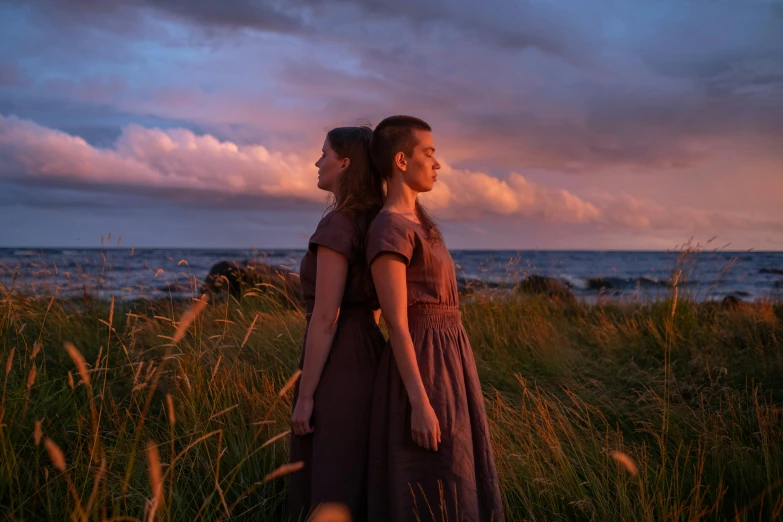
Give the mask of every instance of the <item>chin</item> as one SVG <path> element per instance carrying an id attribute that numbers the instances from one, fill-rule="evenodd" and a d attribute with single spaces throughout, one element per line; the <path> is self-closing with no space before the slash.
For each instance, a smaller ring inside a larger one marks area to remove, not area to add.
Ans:
<path id="1" fill-rule="evenodd" d="M 410 187 L 411 188 L 417 192 L 422 193 L 431 191 L 433 189 L 434 183 L 432 182 L 426 183 L 428 182 L 422 182 L 415 185 L 409 185 Z"/>

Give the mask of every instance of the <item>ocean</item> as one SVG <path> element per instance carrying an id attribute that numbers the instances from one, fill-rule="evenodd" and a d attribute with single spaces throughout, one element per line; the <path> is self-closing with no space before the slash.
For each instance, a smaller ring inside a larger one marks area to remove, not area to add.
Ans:
<path id="1" fill-rule="evenodd" d="M 455 250 L 451 252 L 459 279 L 481 281 L 491 286 L 510 286 L 530 275 L 553 277 L 570 286 L 575 296 L 591 302 L 601 298 L 641 301 L 661 299 L 671 294 L 673 274 L 681 270 L 678 280 L 679 296 L 700 301 L 721 299 L 731 294 L 745 301 L 783 298 L 783 252 L 671 251 L 557 251 Z M 6 289 L 33 295 L 50 296 L 55 292 L 60 296 L 82 295 L 85 291 L 98 299 L 177 298 L 194 296 L 212 265 L 220 261 L 254 259 L 296 270 L 304 250 L 271 250 L 267 251 L 212 249 L 136 249 L 116 248 L 94 249 L 57 249 L 1 248 L 0 253 L 0 285 Z"/>

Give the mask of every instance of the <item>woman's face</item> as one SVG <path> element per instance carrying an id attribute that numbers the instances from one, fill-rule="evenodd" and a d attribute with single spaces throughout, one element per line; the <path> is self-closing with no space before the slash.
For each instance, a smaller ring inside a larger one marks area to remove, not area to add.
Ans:
<path id="1" fill-rule="evenodd" d="M 318 188 L 327 191 L 333 191 L 339 177 L 345 169 L 350 165 L 350 158 L 340 158 L 336 152 L 332 148 L 328 139 L 325 139 L 322 150 L 322 154 L 320 158 L 315 164 L 318 169 Z"/>

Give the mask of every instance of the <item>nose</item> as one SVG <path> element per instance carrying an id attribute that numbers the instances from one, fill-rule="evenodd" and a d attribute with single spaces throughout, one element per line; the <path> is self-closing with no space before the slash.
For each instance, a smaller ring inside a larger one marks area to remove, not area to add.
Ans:
<path id="1" fill-rule="evenodd" d="M 441 166 L 439 162 L 434 158 L 433 157 L 434 162 L 433 169 L 437 170 L 441 168 Z"/>

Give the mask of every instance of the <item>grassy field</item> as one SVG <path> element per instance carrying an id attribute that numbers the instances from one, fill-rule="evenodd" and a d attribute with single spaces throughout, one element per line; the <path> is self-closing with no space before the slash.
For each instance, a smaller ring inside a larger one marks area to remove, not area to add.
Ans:
<path id="1" fill-rule="evenodd" d="M 463 305 L 464 321 L 472 342 L 486 398 L 508 520 L 652 521 L 657 520 L 774 520 L 783 512 L 783 305 L 745 305 L 729 310 L 712 303 L 695 304 L 681 299 L 634 305 L 556 303 L 539 297 L 478 297 Z M 124 303 L 38 298 L 0 292 L 0 367 L 2 383 L 0 418 L 0 518 L 15 520 L 149 520 L 153 512 L 157 520 L 282 520 L 287 479 L 266 477 L 286 462 L 291 393 L 285 387 L 296 368 L 305 321 L 302 310 L 253 291 L 240 302 L 225 299 L 211 303 L 191 321 L 183 313 L 194 304 L 169 301 Z"/>

